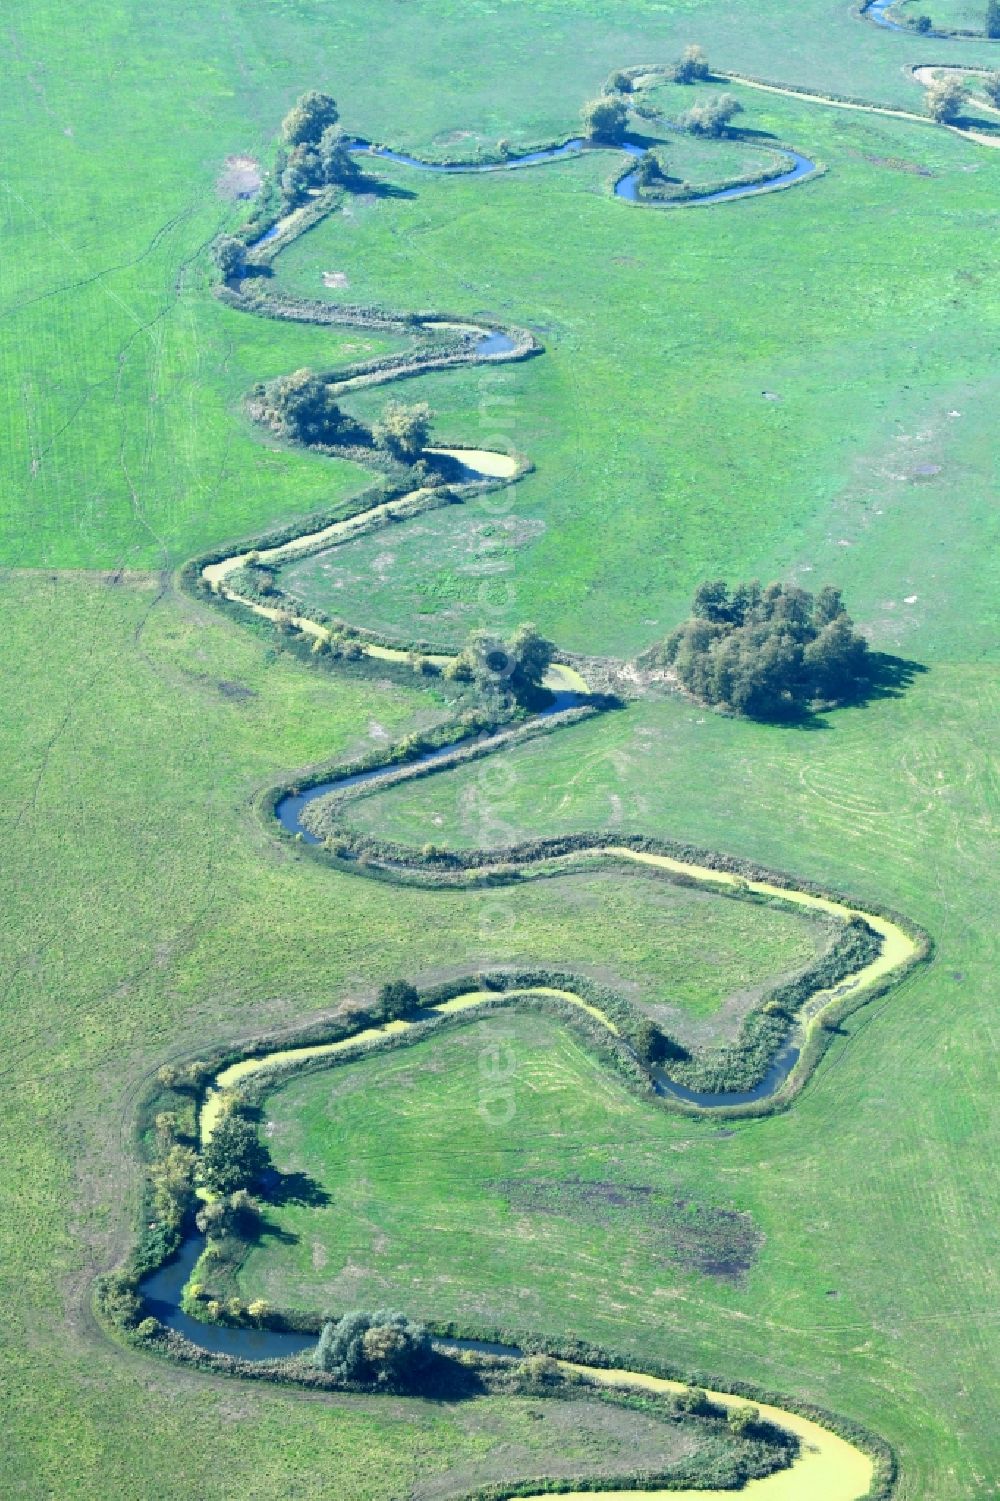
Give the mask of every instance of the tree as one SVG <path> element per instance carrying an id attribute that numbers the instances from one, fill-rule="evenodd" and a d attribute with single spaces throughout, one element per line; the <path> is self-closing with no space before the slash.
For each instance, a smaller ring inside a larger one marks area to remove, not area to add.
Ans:
<path id="1" fill-rule="evenodd" d="M 744 110 L 742 105 L 732 94 L 723 94 L 714 96 L 702 104 L 694 106 L 678 118 L 679 125 L 693 134 L 716 137 L 726 134 L 733 118 Z"/>
<path id="2" fill-rule="evenodd" d="M 993 72 L 986 75 L 982 81 L 983 90 L 990 101 L 996 106 L 1000 106 L 1000 72 Z"/>
<path id="3" fill-rule="evenodd" d="M 701 47 L 697 45 L 688 45 L 674 69 L 674 81 L 683 84 L 689 84 L 710 78 L 710 72 L 707 59 Z"/>
<path id="4" fill-rule="evenodd" d="M 307 444 L 331 445 L 348 441 L 363 435 L 356 422 L 347 416 L 334 400 L 328 385 L 319 375 L 306 367 L 288 376 L 280 378 L 264 391 L 263 405 L 266 417 L 274 431 L 280 435 Z"/>
<path id="5" fill-rule="evenodd" d="M 846 696 L 855 682 L 865 674 L 868 649 L 865 641 L 855 633 L 846 612 L 826 624 L 817 637 L 805 647 L 802 660 L 803 666 L 815 691 L 820 697 L 836 701 Z"/>
<path id="6" fill-rule="evenodd" d="M 157 1072 L 157 1080 L 162 1087 L 180 1091 L 198 1092 L 215 1071 L 212 1065 L 201 1061 L 194 1061 L 183 1065 L 165 1064 Z"/>
<path id="7" fill-rule="evenodd" d="M 524 623 L 506 640 L 488 631 L 480 630 L 471 632 L 462 651 L 445 670 L 445 677 L 453 680 L 475 682 L 482 692 L 505 694 L 530 707 L 537 699 L 554 652 L 554 644 L 542 636 L 533 624 Z"/>
<path id="8" fill-rule="evenodd" d="M 541 689 L 545 675 L 552 661 L 554 650 L 553 643 L 542 636 L 532 623 L 524 623 L 517 628 L 507 648 L 514 664 L 509 680 L 511 688 L 519 702 L 527 702 Z"/>
<path id="9" fill-rule="evenodd" d="M 385 1021 L 395 1020 L 411 1012 L 420 1005 L 419 991 L 410 983 L 401 979 L 384 984 L 379 992 L 373 1013 L 376 1017 Z"/>
<path id="10" fill-rule="evenodd" d="M 422 452 L 428 440 L 432 410 L 425 402 L 409 405 L 391 400 L 385 407 L 381 419 L 373 425 L 372 435 L 376 443 L 398 459 L 412 461 Z"/>
<path id="11" fill-rule="evenodd" d="M 299 145 L 290 154 L 280 180 L 282 196 L 288 206 L 297 204 L 305 198 L 309 189 L 323 182 L 323 171 L 320 157 L 317 151 L 309 145 Z"/>
<path id="12" fill-rule="evenodd" d="M 337 125 L 329 125 L 323 132 L 318 143 L 317 152 L 322 179 L 326 184 L 340 184 L 352 181 L 359 175 L 355 157 L 351 154 L 349 137 Z"/>
<path id="13" fill-rule="evenodd" d="M 204 1204 L 196 1215 L 196 1227 L 207 1236 L 218 1238 L 236 1230 L 245 1234 L 256 1228 L 260 1220 L 260 1208 L 256 1200 L 243 1188 L 226 1196 L 214 1199 Z"/>
<path id="14" fill-rule="evenodd" d="M 610 74 L 604 85 L 604 94 L 623 94 L 632 92 L 632 81 L 628 74 L 621 70 L 616 70 Z"/>
<path id="15" fill-rule="evenodd" d="M 637 182 L 641 188 L 648 188 L 654 183 L 664 181 L 664 164 L 658 155 L 651 150 L 647 150 L 640 159 L 637 171 Z"/>
<path id="16" fill-rule="evenodd" d="M 742 1438 L 750 1435 L 760 1422 L 760 1413 L 757 1407 L 749 1405 L 728 1408 L 727 1417 L 727 1425 L 729 1430 L 734 1436 Z"/>
<path id="17" fill-rule="evenodd" d="M 242 241 L 233 236 L 224 235 L 219 237 L 213 245 L 213 257 L 224 283 L 242 278 L 246 271 L 246 247 Z"/>
<path id="18" fill-rule="evenodd" d="M 1000 38 L 1000 0 L 988 0 L 985 21 L 985 35 L 992 39 Z"/>
<path id="19" fill-rule="evenodd" d="M 932 20 L 930 16 L 926 14 L 920 14 L 913 22 L 914 27 L 918 33 L 925 34 L 929 33 L 932 28 Z"/>
<path id="20" fill-rule="evenodd" d="M 233 1194 L 254 1184 L 270 1163 L 268 1152 L 260 1140 L 255 1126 L 239 1113 L 230 1113 L 217 1123 L 201 1155 L 200 1174 L 203 1185 L 212 1193 L 224 1196 Z"/>
<path id="21" fill-rule="evenodd" d="M 587 139 L 597 143 L 617 145 L 621 143 L 626 133 L 628 118 L 628 106 L 619 95 L 605 95 L 587 103 L 582 110 L 583 129 Z"/>
<path id="22" fill-rule="evenodd" d="M 316 1366 L 343 1381 L 407 1388 L 417 1385 L 432 1355 L 430 1339 L 425 1327 L 409 1320 L 401 1313 L 387 1311 L 346 1313 L 339 1321 L 329 1321 L 324 1324 L 314 1355 Z"/>
<path id="23" fill-rule="evenodd" d="M 282 135 L 288 145 L 293 146 L 309 143 L 317 143 L 327 127 L 335 125 L 340 116 L 337 106 L 331 95 L 314 90 L 302 94 L 282 122 Z"/>
<path id="24" fill-rule="evenodd" d="M 173 1230 L 180 1225 L 192 1202 L 195 1169 L 197 1160 L 194 1151 L 184 1146 L 174 1145 L 163 1158 L 151 1165 L 149 1175 L 153 1191 L 154 1211 L 158 1220 Z"/>
<path id="25" fill-rule="evenodd" d="M 925 100 L 929 114 L 939 123 L 952 123 L 960 115 L 966 96 L 966 85 L 956 74 L 936 73 L 926 91 Z"/>
<path id="26" fill-rule="evenodd" d="M 706 1391 L 702 1388 L 690 1385 L 680 1392 L 675 1399 L 677 1407 L 680 1411 L 690 1414 L 703 1416 L 711 1413 L 712 1407 Z"/>

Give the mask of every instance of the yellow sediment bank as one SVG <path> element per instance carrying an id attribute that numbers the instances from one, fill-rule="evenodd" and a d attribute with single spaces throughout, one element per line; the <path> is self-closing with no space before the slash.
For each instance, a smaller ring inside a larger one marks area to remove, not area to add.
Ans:
<path id="1" fill-rule="evenodd" d="M 429 447 L 426 452 L 451 457 L 469 469 L 489 478 L 509 478 L 516 474 L 518 467 L 518 461 L 509 455 L 493 451 L 469 448 Z"/>
<path id="2" fill-rule="evenodd" d="M 800 1456 L 790 1468 L 750 1482 L 742 1490 L 665 1490 L 627 1491 L 609 1490 L 563 1493 L 563 1501 L 634 1501 L 638 1495 L 649 1501 L 750 1501 L 858 1501 L 868 1493 L 875 1472 L 872 1460 L 855 1446 L 818 1423 L 781 1408 L 716 1391 L 707 1392 L 711 1401 L 729 1409 L 756 1407 L 764 1420 L 794 1434 L 800 1442 Z M 622 1369 L 604 1370 L 560 1361 L 562 1368 L 581 1375 L 598 1384 L 636 1389 L 661 1395 L 675 1395 L 685 1389 L 680 1383 Z M 545 1501 L 544 1496 L 534 1496 L 526 1501 Z"/>

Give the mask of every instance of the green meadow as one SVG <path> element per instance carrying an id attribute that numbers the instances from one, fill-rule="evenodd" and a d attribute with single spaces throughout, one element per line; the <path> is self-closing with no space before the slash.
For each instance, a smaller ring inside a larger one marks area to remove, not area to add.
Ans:
<path id="1" fill-rule="evenodd" d="M 608 199 L 607 180 L 621 159 L 614 152 L 488 177 L 439 177 L 389 165 L 385 178 L 416 197 L 357 199 L 292 245 L 276 264 L 279 283 L 297 295 L 498 317 L 532 326 L 545 342 L 545 356 L 521 365 L 408 380 L 404 397 L 431 401 L 439 441 L 505 442 L 535 464 L 502 517 L 492 501 L 436 512 L 408 526 L 294 565 L 285 576 L 294 593 L 345 618 L 402 634 L 416 617 L 421 637 L 454 645 L 479 618 L 484 559 L 505 565 L 511 618 L 532 619 L 567 648 L 625 654 L 640 649 L 679 620 L 698 581 L 721 572 L 808 578 L 842 584 L 879 643 L 900 634 L 887 603 L 915 593 L 948 631 L 958 624 L 936 580 L 961 551 L 975 597 L 986 587 L 991 561 L 975 540 L 991 527 L 993 349 L 983 330 L 997 312 L 992 242 L 984 233 L 1000 156 L 939 130 L 740 90 L 748 128 L 795 147 L 830 169 L 824 178 L 744 202 L 659 210 Z M 698 91 L 660 88 L 650 94 L 668 116 L 677 114 Z M 348 405 L 370 417 L 386 398 L 373 390 Z M 347 290 L 323 291 L 324 271 L 346 274 Z M 924 253 L 929 222 L 934 224 L 934 253 Z"/>
<path id="2" fill-rule="evenodd" d="M 502 319 L 532 328 L 546 349 L 525 364 L 448 372 L 348 398 L 369 419 L 389 395 L 430 401 L 441 442 L 510 442 L 534 463 L 501 522 L 486 498 L 451 507 L 286 570 L 283 582 L 352 622 L 456 645 L 477 619 L 477 542 L 501 539 L 513 587 L 509 622 L 533 618 L 566 649 L 627 655 L 667 633 L 707 574 L 837 583 L 876 648 L 911 665 L 901 690 L 795 730 L 722 717 L 665 692 L 509 751 L 489 808 L 516 835 L 619 828 L 727 851 L 898 909 L 931 931 L 934 961 L 847 1023 L 790 1112 L 721 1128 L 644 1104 L 550 1018 L 515 1011 L 363 1063 L 298 1078 L 268 1100 L 275 1159 L 321 1180 L 333 1206 L 280 1210 L 293 1243 L 266 1240 L 241 1271 L 244 1288 L 318 1307 L 348 1297 L 607 1345 L 820 1402 L 880 1432 L 899 1452 L 899 1501 L 963 1501 L 995 1494 L 997 1397 L 995 1101 L 996 493 L 997 152 L 928 125 L 733 87 L 745 108 L 740 141 L 698 147 L 645 120 L 679 178 L 709 185 L 793 145 L 827 170 L 791 190 L 727 205 L 655 211 L 613 199 L 614 152 L 501 176 L 443 178 L 378 164 L 400 196 L 356 197 L 277 259 L 274 286 L 294 294 Z M 427 985 L 487 965 L 547 965 L 613 985 L 699 1041 L 724 1036 L 763 986 L 806 965 L 827 934 L 786 912 L 607 873 L 523 883 L 510 929 L 486 928 L 475 895 L 382 885 L 320 867 L 261 824 L 253 798 L 303 768 L 380 747 L 452 714 L 447 685 L 322 670 L 180 589 L 175 570 L 194 554 L 351 497 L 369 480 L 360 466 L 265 440 L 242 407 L 249 386 L 306 365 L 331 371 L 400 347 L 379 333 L 257 320 L 213 299 L 210 242 L 247 213 L 218 187 L 226 157 L 249 154 L 270 170 L 280 118 L 303 88 L 330 88 L 349 130 L 434 158 L 565 138 L 612 67 L 668 62 L 697 40 L 716 68 L 919 113 L 912 64 L 994 64 L 992 46 L 890 33 L 827 0 L 519 0 L 238 1 L 227 9 L 103 0 L 78 11 L 39 0 L 6 21 L 0 198 L 0 656 L 3 660 L 0 1069 L 2 1493 L 33 1498 L 356 1497 L 361 1501 L 455 1501 L 497 1477 L 652 1462 L 679 1439 L 640 1414 L 493 1397 L 473 1404 L 308 1393 L 205 1376 L 118 1344 L 93 1315 L 92 1285 L 133 1243 L 139 1202 L 135 1109 L 160 1064 L 365 1001 L 396 975 Z M 483 788 L 474 765 L 363 799 L 350 815 L 360 826 L 415 844 L 474 844 Z M 516 1056 L 513 1120 L 492 1134 L 475 1109 L 479 1049 L 502 1024 Z M 695 96 L 661 85 L 648 98 L 670 118 Z M 960 26 L 958 0 L 931 0 L 931 18 Z"/>

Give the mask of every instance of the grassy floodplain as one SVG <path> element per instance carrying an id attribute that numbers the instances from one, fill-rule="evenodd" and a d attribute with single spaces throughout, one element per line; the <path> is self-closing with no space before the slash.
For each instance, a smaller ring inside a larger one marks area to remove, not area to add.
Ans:
<path id="1" fill-rule="evenodd" d="M 515 148 L 563 135 L 608 70 L 702 42 L 719 67 L 919 110 L 911 63 L 995 64 L 996 48 L 885 33 L 828 0 L 707 3 L 345 3 L 336 19 L 317 1 L 215 10 L 103 0 L 78 11 L 40 0 L 5 24 L 0 284 L 0 602 L 5 679 L 2 1041 L 5 1093 L 0 1231 L 3 1492 L 27 1497 L 452 1496 L 494 1474 L 505 1444 L 521 1450 L 526 1471 L 579 1455 L 572 1424 L 512 1402 L 472 1410 L 350 1398 L 328 1402 L 205 1380 L 116 1348 L 91 1320 L 89 1287 L 131 1236 L 136 1197 L 129 1133 L 135 1096 L 161 1060 L 368 995 L 388 973 L 463 971 L 482 942 L 474 902 L 339 879 L 276 847 L 251 816 L 252 792 L 294 768 L 407 732 L 448 707 L 428 690 L 311 674 L 259 637 L 177 596 L 169 570 L 192 553 L 350 495 L 364 480 L 356 467 L 263 444 L 242 418 L 239 399 L 254 379 L 381 352 L 379 339 L 242 318 L 211 301 L 206 245 L 242 214 L 215 187 L 225 156 L 247 151 L 268 164 L 276 121 L 302 87 L 330 85 L 352 129 L 439 158 L 508 137 Z M 991 899 L 996 828 L 994 351 L 996 154 L 941 131 L 747 94 L 745 122 L 822 159 L 827 177 L 772 199 L 667 221 L 605 200 L 605 167 L 592 160 L 488 184 L 398 177 L 417 197 L 359 209 L 349 251 L 335 221 L 296 245 L 279 272 L 319 296 L 313 250 L 386 303 L 504 311 L 539 329 L 548 353 L 515 373 L 517 441 L 539 465 L 516 501 L 537 532 L 517 556 L 519 602 L 570 647 L 631 650 L 670 625 L 704 570 L 786 572 L 840 583 L 877 644 L 928 666 L 906 694 L 797 733 L 723 720 L 674 701 L 644 704 L 518 752 L 508 812 L 527 833 L 610 820 L 730 850 L 899 906 L 935 933 L 935 965 L 849 1024 L 793 1113 L 720 1133 L 666 1118 L 648 1150 L 716 1206 L 737 1205 L 766 1235 L 744 1290 L 658 1268 L 660 1321 L 630 1289 L 633 1347 L 816 1397 L 884 1432 L 902 1454 L 901 1497 L 965 1501 L 994 1487 L 997 1394 L 991 997 L 997 962 Z M 668 983 L 708 1015 L 723 994 L 700 969 L 696 926 L 647 906 L 625 914 L 597 894 L 583 924 L 555 882 L 531 890 L 510 950 Z M 363 805 L 374 826 L 461 840 L 471 780 L 462 772 Z M 525 1067 L 536 1076 L 541 1046 L 565 1061 L 537 1108 L 547 1169 L 565 1179 L 553 1136 L 573 1114 L 586 1141 L 600 1119 L 578 1117 L 589 1065 L 523 1023 Z M 457 373 L 408 387 L 437 407 L 439 434 L 466 442 L 483 436 L 473 377 Z M 710 936 L 735 986 L 790 956 L 790 938 L 741 933 L 720 915 Z M 568 1226 L 553 1239 L 580 1257 L 581 1317 L 610 1322 L 608 1276 L 583 1257 L 594 1228 Z M 451 1293 L 472 1301 L 476 1229 L 470 1225 Z M 539 1324 L 568 1316 L 552 1276 Z M 369 1195 L 373 1215 L 388 1215 L 387 1175 Z M 581 1441 L 630 1453 L 631 1434 Z M 358 1142 L 375 1128 L 346 1100 Z M 362 602 L 392 618 L 370 578 Z M 448 1187 L 428 1172 L 427 1204 Z M 646 910 L 658 942 L 641 948 Z"/>
<path id="2" fill-rule="evenodd" d="M 873 558 L 884 595 L 917 593 L 947 631 L 958 625 L 944 593 L 927 575 L 962 564 L 988 588 L 989 559 L 975 541 L 993 525 L 985 489 L 994 470 L 987 437 L 996 374 L 984 324 L 997 315 L 988 236 L 990 183 L 1000 179 L 1000 155 L 933 128 L 810 105 L 742 88 L 748 125 L 830 167 L 826 177 L 756 201 L 660 211 L 607 201 L 606 182 L 619 160 L 612 152 L 495 177 L 435 177 L 390 165 L 385 177 L 417 197 L 358 202 L 291 245 L 276 265 L 279 283 L 299 295 L 416 308 L 429 304 L 503 317 L 537 328 L 546 356 L 505 371 L 472 370 L 407 381 L 407 399 L 430 399 L 442 439 L 506 437 L 536 464 L 502 522 L 487 503 L 446 510 L 287 570 L 294 591 L 347 618 L 399 632 L 417 617 L 421 634 L 444 643 L 461 641 L 477 611 L 484 549 L 500 540 L 512 564 L 514 618 L 534 618 L 566 647 L 623 652 L 638 650 L 682 616 L 694 584 L 740 558 L 742 571 L 771 577 L 799 569 L 844 585 L 855 601 L 869 593 Z M 670 116 L 687 106 L 698 91 L 659 88 L 650 97 Z M 324 293 L 322 272 L 345 272 L 349 289 Z M 369 415 L 384 397 L 355 395 L 353 408 Z M 580 468 L 586 476 L 586 502 L 564 476 Z M 882 634 L 881 598 L 863 621 Z M 934 223 L 935 254 L 919 253 L 929 223 Z M 603 397 L 625 379 L 624 405 Z M 945 448 L 961 448 L 961 461 L 941 462 Z M 501 259 L 491 249 L 502 240 L 512 251 Z"/>

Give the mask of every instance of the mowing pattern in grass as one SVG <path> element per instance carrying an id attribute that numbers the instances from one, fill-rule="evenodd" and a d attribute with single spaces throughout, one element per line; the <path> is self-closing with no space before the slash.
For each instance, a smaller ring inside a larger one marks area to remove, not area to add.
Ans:
<path id="1" fill-rule="evenodd" d="M 715 394 L 735 415 L 767 388 L 774 448 L 740 442 L 700 458 L 693 425 L 678 422 L 665 516 L 675 557 L 693 520 L 692 578 L 708 556 L 697 514 L 707 474 L 731 470 L 766 529 L 777 494 L 785 535 L 746 533 L 726 572 L 810 567 L 845 584 L 881 644 L 932 664 L 908 700 L 836 717 L 827 734 L 793 735 L 699 717 L 679 704 L 647 705 L 516 757 L 523 781 L 504 795 L 527 828 L 590 826 L 611 814 L 887 898 L 935 929 L 939 959 L 879 1015 L 854 1022 L 797 1112 L 732 1136 L 665 1119 L 664 1148 L 707 1183 L 734 1183 L 768 1237 L 738 1314 L 701 1288 L 663 1295 L 634 1332 L 638 1350 L 770 1380 L 876 1423 L 903 1452 L 905 1496 L 957 1501 L 986 1493 L 996 1472 L 995 1186 L 984 1170 L 995 1136 L 989 1004 L 998 962 L 990 896 L 998 798 L 987 768 L 998 714 L 990 559 L 997 380 L 978 351 L 995 312 L 988 234 L 996 163 L 966 143 L 830 111 L 841 150 L 794 135 L 835 168 L 804 223 L 781 202 L 782 257 L 747 218 L 715 244 L 685 239 L 656 256 L 694 310 L 698 286 L 722 277 L 726 318 L 684 312 L 654 377 L 692 368 L 717 330 L 738 346 L 762 278 L 777 318 L 775 343 Z M 474 904 L 448 893 L 390 892 L 332 876 L 263 839 L 245 810 L 251 788 L 287 768 L 408 726 L 418 698 L 384 683 L 377 702 L 345 681 L 321 682 L 157 586 L 3 575 L 1 652 L 7 668 L 3 1031 L 7 1082 L 3 1229 L 5 1481 L 14 1494 L 175 1498 L 348 1493 L 363 1500 L 468 1489 L 425 1477 L 457 1465 L 490 1480 L 503 1444 L 563 1452 L 538 1403 L 442 1410 L 411 1403 L 331 1405 L 189 1379 L 109 1348 L 85 1313 L 91 1276 L 115 1257 L 121 1222 L 120 1124 L 139 1081 L 165 1056 L 370 993 L 386 971 L 434 973 L 480 942 Z M 18 16 L 1 106 L 5 144 L 3 299 L 5 564 L 160 564 L 356 489 L 358 472 L 251 442 L 229 410 L 256 377 L 364 352 L 332 352 L 330 332 L 249 325 L 205 298 L 198 250 L 234 213 L 213 188 L 226 153 L 267 148 L 274 121 L 302 86 L 328 79 L 356 127 L 419 152 L 552 139 L 619 58 L 673 55 L 694 39 L 722 66 L 911 108 L 919 97 L 901 64 L 942 61 L 942 44 L 865 28 L 831 0 L 648 7 L 637 0 L 539 4 L 344 2 L 334 29 L 318 4 L 220 12 L 99 0 L 79 11 L 42 0 Z M 643 559 L 626 548 L 602 572 L 577 639 L 589 648 L 648 640 L 645 615 L 675 618 L 626 582 Z M 865 320 L 892 305 L 913 352 L 867 383 L 873 348 L 859 330 L 852 350 L 794 332 L 817 287 Z M 459 774 L 369 806 L 403 824 L 439 815 L 447 838 L 473 778 Z M 430 394 L 464 433 L 479 413 L 476 389 L 451 376 Z M 583 589 L 539 576 L 533 599 L 570 618 Z M 568 370 L 546 390 L 550 431 L 563 428 L 578 391 Z M 552 451 L 583 515 L 601 464 L 567 465 Z M 597 250 L 606 289 L 626 249 L 610 240 Z M 804 533 L 788 502 L 823 487 Z M 645 436 L 634 446 L 642 487 L 657 475 Z M 952 56 L 993 65 L 995 48 L 963 44 Z M 565 342 L 583 337 L 589 317 L 565 309 Z M 800 432 L 817 468 L 789 465 Z M 619 398 L 622 369 L 609 360 L 603 390 Z"/>

